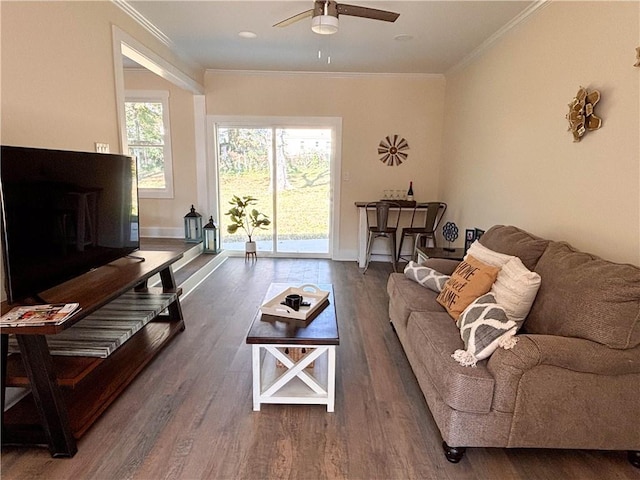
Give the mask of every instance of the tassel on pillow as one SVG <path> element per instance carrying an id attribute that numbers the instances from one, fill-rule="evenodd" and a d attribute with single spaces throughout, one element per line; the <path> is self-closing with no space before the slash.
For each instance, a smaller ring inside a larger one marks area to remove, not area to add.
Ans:
<path id="1" fill-rule="evenodd" d="M 477 362 L 477 358 L 470 352 L 463 350 L 456 350 L 451 356 L 463 366 L 468 366 L 475 367 Z"/>

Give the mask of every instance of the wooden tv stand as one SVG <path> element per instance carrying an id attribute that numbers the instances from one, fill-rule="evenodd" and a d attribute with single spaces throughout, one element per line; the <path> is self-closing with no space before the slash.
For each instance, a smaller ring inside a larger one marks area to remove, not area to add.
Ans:
<path id="1" fill-rule="evenodd" d="M 172 338 L 185 328 L 179 300 L 180 290 L 176 286 L 171 265 L 182 257 L 182 253 L 150 251 L 139 251 L 134 254 L 145 259 L 124 257 L 41 293 L 40 297 L 48 303 L 62 303 L 79 302 L 82 310 L 59 326 L 8 327 L 0 328 L 2 353 L 2 405 L 4 406 L 5 388 L 13 386 L 31 386 L 31 393 L 2 414 L 2 445 L 30 445 L 47 444 L 53 457 L 72 457 L 77 451 L 76 442 L 137 375 Z M 166 310 L 167 314 L 158 315 L 106 358 L 74 356 L 52 356 L 49 351 L 45 335 L 56 335 L 129 291 L 153 293 L 175 293 Z M 15 334 L 21 354 L 8 354 L 8 334 Z M 163 287 L 147 288 L 147 280 L 159 272 Z M 11 307 L 3 304 L 2 314 Z"/>

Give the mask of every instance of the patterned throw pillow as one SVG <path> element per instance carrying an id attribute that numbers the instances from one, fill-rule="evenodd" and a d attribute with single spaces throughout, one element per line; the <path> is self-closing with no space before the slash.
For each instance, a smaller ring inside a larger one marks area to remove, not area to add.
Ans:
<path id="1" fill-rule="evenodd" d="M 441 292 L 445 283 L 449 280 L 450 276 L 442 274 L 431 268 L 422 266 L 417 263 L 410 261 L 404 269 L 404 273 L 406 277 L 435 292 Z"/>
<path id="2" fill-rule="evenodd" d="M 474 301 L 464 311 L 456 323 L 460 329 L 461 336 L 465 345 L 465 350 L 456 350 L 451 356 L 462 365 L 475 367 L 477 361 L 487 358 L 499 347 L 510 349 L 516 344 L 518 338 L 514 336 L 518 328 L 516 322 L 509 320 L 503 308 L 497 303 L 493 294 L 487 293 Z"/>
<path id="3" fill-rule="evenodd" d="M 491 266 L 479 261 L 469 254 L 458 266 L 444 286 L 442 290 L 436 299 L 448 312 L 456 320 L 466 307 L 476 299 L 490 290 L 501 268 Z"/>

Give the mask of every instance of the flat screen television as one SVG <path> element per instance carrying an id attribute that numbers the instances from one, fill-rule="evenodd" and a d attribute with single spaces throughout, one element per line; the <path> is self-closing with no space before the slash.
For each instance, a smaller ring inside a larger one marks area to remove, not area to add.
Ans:
<path id="1" fill-rule="evenodd" d="M 27 299 L 46 301 L 39 296 L 41 292 L 88 271 L 131 253 L 139 248 L 138 188 L 135 160 L 125 155 L 53 150 L 11 146 L 0 146 L 0 187 L 2 214 L 1 219 L 5 276 L 4 283 L 9 303 L 19 303 Z"/>

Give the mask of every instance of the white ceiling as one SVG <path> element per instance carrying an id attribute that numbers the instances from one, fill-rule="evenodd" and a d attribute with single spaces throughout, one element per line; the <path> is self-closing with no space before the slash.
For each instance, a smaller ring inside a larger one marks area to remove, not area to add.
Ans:
<path id="1" fill-rule="evenodd" d="M 310 28 L 311 20 L 307 18 L 284 28 L 272 27 L 278 22 L 313 7 L 313 0 L 299 1 L 182 1 L 129 1 L 125 3 L 134 9 L 164 36 L 175 52 L 206 69 L 242 70 L 399 73 L 444 73 L 532 11 L 543 2 L 526 0 L 490 1 L 473 0 L 417 1 L 374 1 L 346 0 L 350 4 L 394 11 L 401 15 L 396 22 L 391 23 L 341 15 L 338 34 L 324 36 L 313 33 Z M 242 31 L 254 32 L 258 37 L 252 39 L 242 38 L 237 34 Z M 399 35 L 410 35 L 412 40 L 400 41 L 393 38 Z M 127 0 L 116 0 L 122 5 Z"/>

